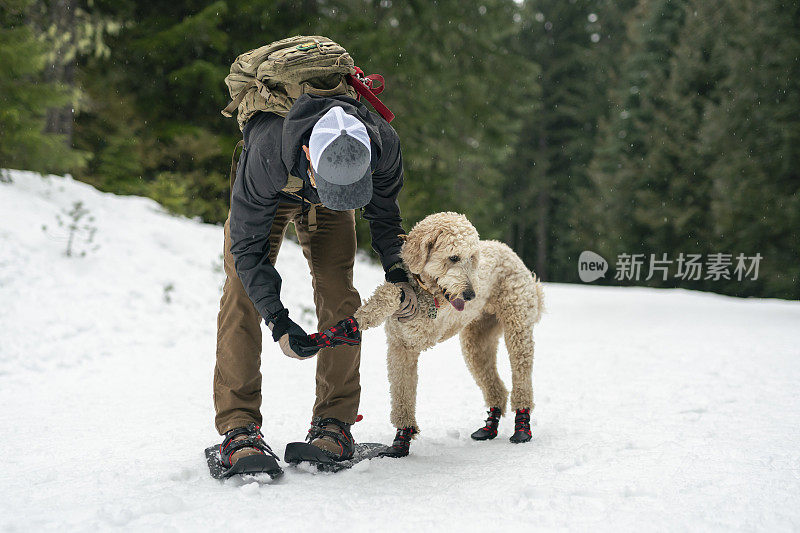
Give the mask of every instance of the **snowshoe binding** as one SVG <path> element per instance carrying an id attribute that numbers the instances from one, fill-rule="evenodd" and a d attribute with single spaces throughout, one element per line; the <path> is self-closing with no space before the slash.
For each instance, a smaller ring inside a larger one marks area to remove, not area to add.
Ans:
<path id="1" fill-rule="evenodd" d="M 485 426 L 477 430 L 470 435 L 472 439 L 481 441 L 494 439 L 498 433 L 498 427 L 501 414 L 501 409 L 498 407 L 492 407 L 487 411 L 488 417 Z"/>
<path id="2" fill-rule="evenodd" d="M 353 456 L 355 448 L 355 443 L 350 430 L 350 425 L 333 418 L 320 419 L 313 420 L 306 439 L 309 444 L 319 449 L 336 462 L 351 459 Z"/>
<path id="3" fill-rule="evenodd" d="M 283 472 L 278 463 L 278 458 L 266 443 L 258 425 L 252 423 L 247 426 L 233 429 L 227 432 L 222 444 L 209 447 L 205 451 L 207 461 L 211 475 L 216 479 L 222 479 L 237 475 L 248 475 L 267 474 L 270 478 L 275 479 L 281 476 Z"/>
<path id="4" fill-rule="evenodd" d="M 398 428 L 392 446 L 380 454 L 381 456 L 398 458 L 407 456 L 409 454 L 410 442 L 414 435 L 418 434 L 418 430 L 414 427 L 408 427 L 406 428 Z"/>
<path id="5" fill-rule="evenodd" d="M 513 443 L 522 443 L 530 441 L 532 437 L 530 422 L 530 409 L 526 408 L 516 410 L 515 423 L 515 431 L 509 440 Z"/>

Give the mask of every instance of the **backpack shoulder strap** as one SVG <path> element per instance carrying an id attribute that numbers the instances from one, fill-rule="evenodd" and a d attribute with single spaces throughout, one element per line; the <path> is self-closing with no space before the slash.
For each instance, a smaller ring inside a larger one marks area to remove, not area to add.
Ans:
<path id="1" fill-rule="evenodd" d="M 222 115 L 228 117 L 232 117 L 234 112 L 237 110 L 240 104 L 246 95 L 248 91 L 257 85 L 255 80 L 249 82 L 246 86 L 242 88 L 227 106 L 221 111 Z"/>
<path id="2" fill-rule="evenodd" d="M 229 181 L 230 179 L 230 194 L 232 198 L 233 187 L 236 177 L 237 170 L 238 166 L 238 161 L 236 157 L 236 152 L 241 148 L 243 153 L 245 148 L 245 144 L 243 139 L 239 140 L 234 149 L 232 155 Z"/>

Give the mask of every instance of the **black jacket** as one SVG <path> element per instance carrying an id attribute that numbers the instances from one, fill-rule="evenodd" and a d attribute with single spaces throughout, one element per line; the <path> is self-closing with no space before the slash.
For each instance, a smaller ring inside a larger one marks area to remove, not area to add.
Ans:
<path id="1" fill-rule="evenodd" d="M 364 123 L 372 143 L 373 198 L 364 209 L 364 217 L 369 221 L 373 248 L 379 255 L 384 269 L 399 261 L 402 242 L 399 237 L 403 232 L 397 197 L 403 185 L 403 170 L 399 139 L 394 129 L 379 115 L 369 112 L 363 104 L 348 97 L 322 97 L 303 95 L 295 103 L 285 119 L 271 113 L 260 113 L 249 120 L 243 129 L 245 148 L 240 159 L 231 200 L 230 218 L 231 252 L 234 258 L 236 270 L 246 292 L 265 321 L 284 307 L 280 300 L 281 277 L 269 260 L 269 235 L 278 204 L 298 201 L 280 192 L 286 185 L 289 174 L 303 178 L 306 183 L 302 195 L 310 202 L 319 203 L 319 198 L 309 183 L 307 175 L 308 161 L 302 150 L 316 121 L 333 106 L 340 106 L 349 114 L 356 116 Z"/>

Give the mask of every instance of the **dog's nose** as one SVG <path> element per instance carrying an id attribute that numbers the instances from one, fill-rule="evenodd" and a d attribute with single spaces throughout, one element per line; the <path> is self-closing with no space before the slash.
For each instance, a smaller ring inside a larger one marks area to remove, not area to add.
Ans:
<path id="1" fill-rule="evenodd" d="M 476 295 L 473 289 L 468 289 L 463 292 L 463 298 L 465 301 L 469 301 L 475 298 Z"/>

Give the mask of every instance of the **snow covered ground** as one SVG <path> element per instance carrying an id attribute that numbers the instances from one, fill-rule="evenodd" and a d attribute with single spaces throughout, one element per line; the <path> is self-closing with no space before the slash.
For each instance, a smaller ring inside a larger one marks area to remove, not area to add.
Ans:
<path id="1" fill-rule="evenodd" d="M 214 481 L 208 476 L 202 450 L 219 439 L 214 429 L 211 390 L 217 307 L 224 275 L 221 270 L 222 228 L 168 215 L 152 200 L 104 194 L 72 179 L 12 171 L 13 184 L 0 183 L 0 439 L 0 531 L 205 530 L 349 531 L 494 530 L 518 526 L 543 530 L 731 530 L 792 531 L 800 527 L 800 302 L 736 299 L 688 291 L 546 285 L 548 310 L 536 332 L 534 439 L 526 445 L 509 444 L 514 419 L 503 418 L 500 437 L 484 444 L 469 440 L 469 433 L 482 425 L 484 405 L 453 340 L 422 354 L 417 415 L 423 430 L 408 458 L 375 460 L 334 475 L 292 468 L 275 484 Z M 305 436 L 313 397 L 314 362 L 284 358 L 266 335 L 263 361 L 266 440 L 281 454 L 285 444 Z M 353 428 L 358 440 L 391 442 L 394 432 L 388 421 L 389 401 L 382 330 L 367 332 L 362 365 L 362 421 Z M 283 300 L 309 329 L 313 325 L 308 269 L 297 246 L 287 242 L 277 265 L 284 278 Z M 86 257 L 65 257 L 67 231 L 55 218 L 82 200 L 98 230 L 91 245 L 76 243 Z M 365 297 L 381 279 L 381 270 L 364 258 L 357 264 L 356 285 Z M 511 379 L 504 347 L 500 347 L 501 376 Z"/>

